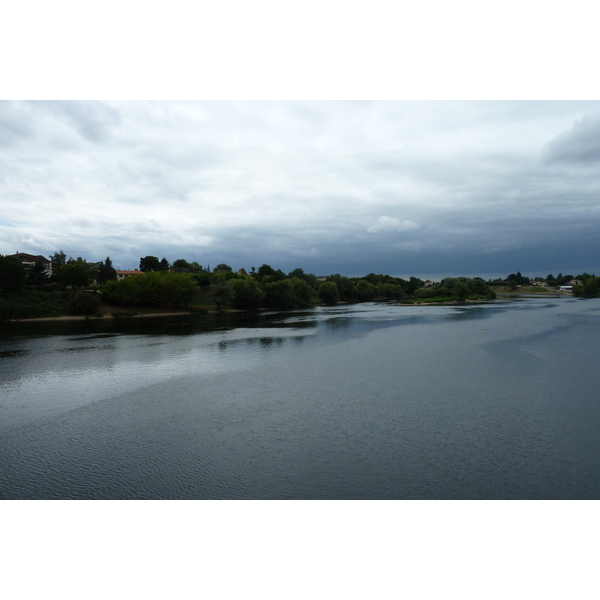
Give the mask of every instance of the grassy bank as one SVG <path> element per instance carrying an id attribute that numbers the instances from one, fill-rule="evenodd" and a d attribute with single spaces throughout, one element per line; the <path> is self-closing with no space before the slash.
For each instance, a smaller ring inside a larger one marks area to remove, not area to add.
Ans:
<path id="1" fill-rule="evenodd" d="M 15 292 L 8 292 L 4 291 L 0 293 L 0 320 L 4 320 L 30 318 L 40 318 L 57 317 L 68 313 L 70 301 L 73 296 L 73 293 L 49 292 L 34 290 L 23 290 Z"/>
<path id="2" fill-rule="evenodd" d="M 429 304 L 452 303 L 457 303 L 462 301 L 456 296 L 434 296 L 429 298 L 413 298 L 402 300 L 401 304 L 405 305 L 416 304 Z M 465 301 L 485 301 L 490 300 L 489 296 L 485 295 L 470 295 L 466 297 Z"/>
<path id="3" fill-rule="evenodd" d="M 494 291 L 499 294 L 516 294 L 539 295 L 553 295 L 559 293 L 555 288 L 551 288 L 536 286 L 525 286 L 517 287 L 513 289 L 509 286 L 492 286 Z"/>

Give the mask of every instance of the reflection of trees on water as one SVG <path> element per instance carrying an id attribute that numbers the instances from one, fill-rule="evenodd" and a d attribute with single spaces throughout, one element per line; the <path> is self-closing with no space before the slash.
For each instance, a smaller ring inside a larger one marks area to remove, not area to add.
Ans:
<path id="1" fill-rule="evenodd" d="M 283 338 L 279 337 L 263 337 L 259 339 L 261 345 L 265 347 L 270 347 L 274 345 L 272 344 L 277 344 L 275 345 L 280 346 L 283 344 Z"/>
<path id="2" fill-rule="evenodd" d="M 351 325 L 351 319 L 344 317 L 336 317 L 331 319 L 327 319 L 325 322 L 327 328 L 333 330 L 346 329 Z"/>

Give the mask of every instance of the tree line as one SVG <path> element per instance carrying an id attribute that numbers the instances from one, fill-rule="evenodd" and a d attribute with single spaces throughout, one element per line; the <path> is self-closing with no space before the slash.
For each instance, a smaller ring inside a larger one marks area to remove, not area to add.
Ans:
<path id="1" fill-rule="evenodd" d="M 508 275 L 505 279 L 498 278 L 488 283 L 493 286 L 500 285 L 507 285 L 514 290 L 518 286 L 524 286 L 544 283 L 549 287 L 558 287 L 566 285 L 573 281 L 580 281 L 581 283 L 572 285 L 572 292 L 575 296 L 592 298 L 598 296 L 600 292 L 600 278 L 586 272 L 574 276 L 570 274 L 563 275 L 560 271 L 556 277 L 551 272 L 545 277 L 535 277 L 531 278 L 524 276 L 519 272 Z"/>
<path id="2" fill-rule="evenodd" d="M 481 278 L 446 278 L 437 283 L 427 282 L 413 276 L 407 280 L 384 274 L 369 273 L 363 277 L 347 277 L 337 274 L 322 278 L 298 268 L 286 273 L 267 264 L 252 268 L 248 274 L 242 269 L 235 273 L 231 266 L 223 263 L 211 268 L 179 258 L 171 264 L 166 258 L 147 256 L 140 258 L 139 269 L 145 276 L 133 276 L 117 281 L 117 273 L 110 258 L 97 262 L 89 262 L 82 257 L 68 258 L 62 250 L 50 256 L 53 268 L 51 278 L 47 274 L 43 264 L 39 263 L 27 271 L 17 258 L 0 256 L 0 290 L 9 292 L 26 288 L 46 291 L 56 289 L 69 292 L 68 311 L 77 314 L 92 314 L 97 310 L 101 298 L 105 303 L 128 307 L 143 306 L 181 307 L 192 304 L 226 306 L 242 309 L 254 309 L 258 308 L 285 309 L 307 307 L 317 304 L 351 303 L 378 300 L 417 302 L 445 301 L 495 297 L 494 286 L 507 284 L 514 287 L 544 280 L 549 285 L 562 285 L 573 279 L 581 280 L 582 284 L 573 286 L 573 294 L 588 297 L 599 295 L 600 279 L 587 273 L 578 276 L 562 275 L 531 279 L 518 272 L 501 279 L 486 282 Z M 91 288 L 94 293 L 85 292 Z"/>

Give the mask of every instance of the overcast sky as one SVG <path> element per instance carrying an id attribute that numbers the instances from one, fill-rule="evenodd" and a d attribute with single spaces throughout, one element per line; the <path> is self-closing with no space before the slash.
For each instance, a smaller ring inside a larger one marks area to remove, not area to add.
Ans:
<path id="1" fill-rule="evenodd" d="M 529 276 L 600 271 L 600 101 L 481 101 L 291 102 L 231 101 L 172 102 L 2 101 L 0 105 L 0 254 L 11 254 L 17 251 L 48 256 L 58 250 L 96 262 L 110 256 L 116 268 L 133 269 L 144 255 L 196 261 L 205 266 L 225 262 L 235 269 L 269 264 L 286 272 L 298 267 L 316 274 L 362 275 L 373 272 L 404 276 L 505 275 L 518 270 Z"/>

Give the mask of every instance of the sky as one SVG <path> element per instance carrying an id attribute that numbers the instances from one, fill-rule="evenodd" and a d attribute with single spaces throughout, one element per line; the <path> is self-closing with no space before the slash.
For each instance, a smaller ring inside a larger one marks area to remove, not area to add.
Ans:
<path id="1" fill-rule="evenodd" d="M 28 252 L 47 256 L 58 250 L 96 262 L 109 256 L 120 269 L 132 269 L 146 255 L 248 268 L 266 263 L 287 272 L 297 267 L 316 274 L 364 275 L 371 272 L 436 278 L 446 275 L 504 276 L 519 269 L 525 275 L 600 273 L 599 226 L 600 117 L 596 5 L 586 0 L 565 4 L 524 0 L 484 3 L 473 0 L 416 2 L 315 0 L 281 3 L 273 0 L 151 3 L 132 0 L 107 0 L 100 6 L 69 0 L 24 0 L 3 5 L 0 41 L 0 253 Z M 507 503 L 472 518 L 473 506 L 439 505 L 434 537 L 443 554 L 440 596 L 464 571 L 465 556 L 476 566 L 469 578 L 475 599 L 489 584 L 489 564 L 502 564 L 520 533 L 544 574 L 556 558 L 557 543 L 547 543 L 545 523 L 553 522 L 552 540 L 569 548 L 563 585 L 548 571 L 553 590 L 569 590 L 589 556 L 570 550 L 588 546 L 572 532 L 588 531 L 589 518 L 573 516 L 571 506 L 547 507 L 538 531 L 522 507 Z M 301 563 L 315 544 L 306 527 L 330 534 L 320 506 L 291 515 L 284 505 L 235 506 L 242 518 L 232 522 L 232 506 L 213 505 L 204 532 L 207 547 L 219 547 L 224 532 L 254 550 L 261 563 L 243 562 L 249 573 L 260 573 L 266 554 L 285 576 L 291 556 Z M 414 504 L 407 519 L 390 504 L 391 515 L 352 505 L 352 545 L 343 536 L 324 535 L 334 567 L 343 574 L 355 564 L 363 579 L 348 578 L 356 591 L 371 590 L 391 557 L 388 522 L 401 518 L 405 548 L 420 547 L 432 519 L 432 507 Z M 106 553 L 97 540 L 113 527 L 128 531 L 121 507 L 97 507 L 85 530 L 89 545 L 79 536 L 81 520 L 48 513 L 48 504 L 22 515 L 12 540 L 22 542 L 24 522 L 38 539 L 47 524 L 60 523 L 60 537 L 48 532 L 56 557 L 85 546 L 83 574 L 92 557 L 102 560 Z M 159 523 L 153 534 L 167 549 L 182 548 L 184 564 L 190 554 L 189 541 L 172 537 L 186 528 L 167 506 L 163 520 L 152 505 L 141 521 Z M 142 570 L 155 559 L 156 543 L 130 552 Z M 421 591 L 432 561 L 425 562 L 403 583 Z M 541 581 L 518 571 L 506 584 L 524 590 Z M 246 523 L 260 523 L 260 534 L 240 531 Z M 397 590 L 397 577 L 390 579 L 389 590 Z M 461 532 L 443 528 L 459 522 Z"/>
<path id="2" fill-rule="evenodd" d="M 1 101 L 0 110 L 0 254 L 23 252 L 48 256 L 58 250 L 96 262 L 109 256 L 117 268 L 134 269 L 144 255 L 196 261 L 205 267 L 224 262 L 236 269 L 269 264 L 286 272 L 298 267 L 316 274 L 362 275 L 372 272 L 402 276 L 503 275 L 518 271 L 531 276 L 562 273 L 600 272 L 600 250 L 597 242 L 600 223 L 600 101 L 105 101 Z"/>

